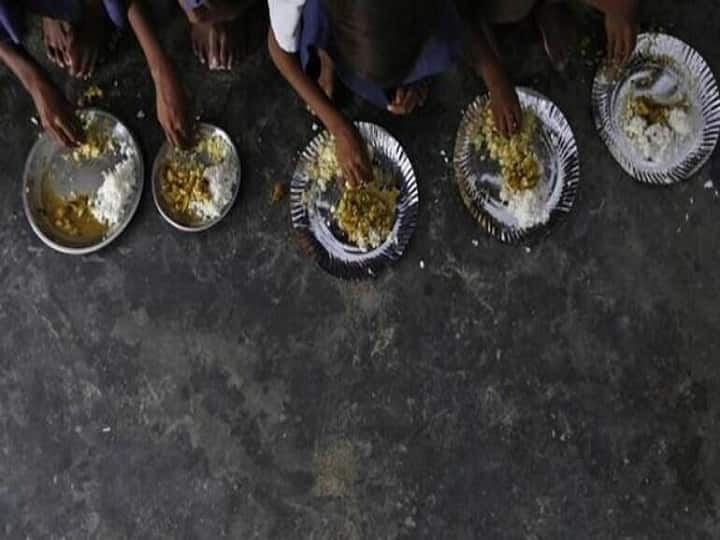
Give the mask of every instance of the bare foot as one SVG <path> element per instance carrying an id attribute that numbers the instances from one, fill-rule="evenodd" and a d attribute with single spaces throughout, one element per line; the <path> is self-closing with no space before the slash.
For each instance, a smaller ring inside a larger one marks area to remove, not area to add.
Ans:
<path id="1" fill-rule="evenodd" d="M 240 63 L 264 45 L 267 32 L 267 3 L 256 2 L 254 6 L 247 9 L 234 19 L 214 22 L 196 23 L 191 23 L 191 40 L 194 53 L 200 62 L 211 70 L 229 70 Z"/>
<path id="2" fill-rule="evenodd" d="M 397 88 L 391 102 L 388 106 L 388 110 L 394 114 L 399 115 L 406 115 L 412 113 L 415 109 L 420 108 L 425 104 L 429 93 L 429 83 L 426 79 L 415 84 L 410 85 Z"/>
<path id="3" fill-rule="evenodd" d="M 545 0 L 538 5 L 534 12 L 535 22 L 542 36 L 546 52 L 554 68 L 559 71 L 564 71 L 570 58 L 570 52 L 576 40 L 576 31 L 575 22 L 570 12 L 563 3 L 557 1 Z"/>
<path id="4" fill-rule="evenodd" d="M 107 42 L 107 33 L 108 21 L 103 11 L 92 11 L 88 10 L 83 19 L 76 27 L 70 23 L 56 19 L 42 18 L 43 32 L 43 39 L 48 57 L 53 63 L 67 70 L 74 77 L 86 79 L 92 75 L 96 66 L 103 44 Z"/>
<path id="5" fill-rule="evenodd" d="M 200 63 L 207 66 L 211 70 L 230 70 L 239 55 L 237 33 L 233 20 L 229 22 L 203 23 L 191 24 L 191 38 L 193 50 Z"/>
<path id="6" fill-rule="evenodd" d="M 70 36 L 72 29 L 69 23 L 44 17 L 42 20 L 43 40 L 45 45 L 47 55 L 50 61 L 62 68 L 66 68 L 69 64 L 69 58 L 67 54 L 69 47 Z"/>

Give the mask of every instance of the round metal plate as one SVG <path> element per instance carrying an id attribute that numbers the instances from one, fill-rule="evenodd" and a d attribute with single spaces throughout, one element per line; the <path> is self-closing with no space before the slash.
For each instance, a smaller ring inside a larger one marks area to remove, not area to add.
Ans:
<path id="1" fill-rule="evenodd" d="M 470 213 L 491 236 L 505 243 L 517 243 L 543 231 L 572 209 L 576 195 L 580 177 L 579 156 L 574 134 L 568 122 L 560 110 L 544 96 L 526 88 L 517 87 L 517 91 L 522 108 L 531 110 L 538 119 L 534 147 L 543 167 L 543 177 L 536 189 L 543 189 L 545 208 L 549 213 L 549 219 L 546 223 L 523 229 L 517 219 L 508 209 L 506 204 L 500 198 L 503 182 L 498 165 L 476 149 L 472 141 L 471 132 L 487 100 L 487 96 L 480 96 L 465 110 L 457 135 L 454 153 L 454 164 L 457 184 L 462 198 Z"/>
<path id="2" fill-rule="evenodd" d="M 210 220 L 191 223 L 183 223 L 176 219 L 166 206 L 160 194 L 161 180 L 160 175 L 169 157 L 174 150 L 172 146 L 166 141 L 161 147 L 154 161 L 152 173 L 152 189 L 154 202 L 159 212 L 168 223 L 179 230 L 187 232 L 199 232 L 207 230 L 219 223 L 231 210 L 238 196 L 241 179 L 241 164 L 236 148 L 228 134 L 218 127 L 208 124 L 202 123 L 197 126 L 196 135 L 206 139 L 217 135 L 226 143 L 228 152 L 226 160 L 230 160 L 230 169 L 235 178 L 232 196 L 229 202 L 223 209 L 218 217 Z M 207 156 L 202 155 L 198 156 L 201 161 L 208 160 Z"/>
<path id="3" fill-rule="evenodd" d="M 626 172 L 641 183 L 664 185 L 680 182 L 690 177 L 702 167 L 711 155 L 717 143 L 720 132 L 720 96 L 714 75 L 703 58 L 687 44 L 670 35 L 646 33 L 639 36 L 636 48 L 631 58 L 620 74 L 613 78 L 608 77 L 602 67 L 597 73 L 594 82 L 592 96 L 592 106 L 596 127 L 612 155 Z M 620 123 L 627 96 L 633 91 L 636 78 L 646 76 L 651 72 L 656 76 L 674 82 L 687 97 L 689 102 L 692 131 L 662 162 L 647 161 L 634 147 L 624 132 Z"/>
<path id="4" fill-rule="evenodd" d="M 139 145 L 128 129 L 117 118 L 99 109 L 84 109 L 78 113 L 84 119 L 92 118 L 102 129 L 112 132 L 113 141 L 124 144 L 125 154 L 118 151 L 79 164 L 72 160 L 71 151 L 60 145 L 46 132 L 42 134 L 33 146 L 26 162 L 23 180 L 23 203 L 26 216 L 33 230 L 46 245 L 62 253 L 80 255 L 98 251 L 116 239 L 129 224 L 137 209 L 141 198 L 144 180 L 144 163 Z M 73 194 L 93 194 L 103 184 L 102 172 L 111 169 L 125 159 L 132 159 L 137 174 L 133 194 L 126 205 L 122 219 L 102 236 L 91 240 L 76 241 L 58 231 L 44 214 L 43 191 L 49 189 L 61 197 L 67 197 Z"/>
<path id="5" fill-rule="evenodd" d="M 413 167 L 399 142 L 384 129 L 372 123 L 356 122 L 362 137 L 372 150 L 374 163 L 384 169 L 392 172 L 397 181 L 400 192 L 393 230 L 386 240 L 375 249 L 363 250 L 348 242 L 335 224 L 332 211 L 342 194 L 335 181 L 329 182 L 327 189 L 323 191 L 316 180 L 310 176 L 309 171 L 320 150 L 330 139 L 330 134 L 325 131 L 316 136 L 302 153 L 294 173 L 291 184 L 291 219 L 303 247 L 313 255 L 320 266 L 334 276 L 349 279 L 362 279 L 372 277 L 402 256 L 415 230 L 419 203 L 418 187 Z"/>

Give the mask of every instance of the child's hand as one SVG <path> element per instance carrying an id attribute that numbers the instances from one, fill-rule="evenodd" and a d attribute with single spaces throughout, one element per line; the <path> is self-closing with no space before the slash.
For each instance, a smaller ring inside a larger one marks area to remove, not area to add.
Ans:
<path id="1" fill-rule="evenodd" d="M 79 121 L 71 106 L 67 101 L 51 83 L 43 80 L 35 83 L 31 92 L 42 126 L 61 144 L 67 146 L 75 146 L 81 142 L 82 132 Z"/>
<path id="2" fill-rule="evenodd" d="M 637 36 L 637 28 L 630 13 L 608 13 L 605 17 L 605 22 L 607 37 L 607 43 L 608 61 L 611 65 L 616 67 L 621 66 L 629 59 L 635 48 Z"/>
<path id="3" fill-rule="evenodd" d="M 156 101 L 158 120 L 162 127 L 168 140 L 173 146 L 186 147 L 189 142 L 191 132 L 184 93 L 174 74 L 167 72 L 157 78 Z"/>
<path id="4" fill-rule="evenodd" d="M 365 143 L 356 128 L 351 124 L 349 124 L 335 135 L 337 157 L 345 182 L 351 187 L 357 187 L 371 180 L 372 178 L 372 168 Z"/>
<path id="5" fill-rule="evenodd" d="M 499 132 L 507 137 L 517 132 L 521 128 L 522 114 L 521 107 L 515 89 L 508 80 L 499 84 L 494 85 L 490 90 L 491 108 L 495 125 Z"/>
<path id="6" fill-rule="evenodd" d="M 429 92 L 429 85 L 424 81 L 418 84 L 400 87 L 396 89 L 392 102 L 388 106 L 388 110 L 394 114 L 399 115 L 406 115 L 411 113 L 417 108 L 422 107 L 427 99 Z"/>

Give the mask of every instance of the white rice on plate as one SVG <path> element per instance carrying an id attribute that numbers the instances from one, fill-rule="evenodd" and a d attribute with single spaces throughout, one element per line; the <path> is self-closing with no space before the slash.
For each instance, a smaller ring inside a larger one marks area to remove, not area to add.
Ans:
<path id="1" fill-rule="evenodd" d="M 221 163 L 207 168 L 203 174 L 204 178 L 208 181 L 208 185 L 211 197 L 209 199 L 195 200 L 191 201 L 188 208 L 197 215 L 201 220 L 206 221 L 217 219 L 225 208 L 232 200 L 235 182 L 235 178 L 229 165 L 227 159 Z"/>
<path id="2" fill-rule="evenodd" d="M 517 220 L 517 225 L 519 229 L 528 229 L 548 222 L 550 218 L 550 210 L 546 202 L 548 195 L 547 189 L 545 181 L 541 180 L 540 184 L 532 189 L 517 191 L 508 190 L 505 184 L 500 194 L 500 198 L 506 206 L 507 211 Z"/>
<path id="3" fill-rule="evenodd" d="M 103 182 L 91 199 L 90 204 L 90 211 L 99 222 L 109 227 L 114 227 L 119 223 L 125 213 L 125 208 L 133 193 L 137 182 L 135 162 L 131 159 L 124 159 L 113 168 L 102 172 Z"/>
<path id="4" fill-rule="evenodd" d="M 646 161 L 654 163 L 661 163 L 669 159 L 678 147 L 691 132 L 691 120 L 687 111 L 682 106 L 674 106 L 668 110 L 666 121 L 662 122 L 651 123 L 640 115 L 631 113 L 624 119 L 622 126 L 624 132 L 633 147 L 642 157 Z"/>

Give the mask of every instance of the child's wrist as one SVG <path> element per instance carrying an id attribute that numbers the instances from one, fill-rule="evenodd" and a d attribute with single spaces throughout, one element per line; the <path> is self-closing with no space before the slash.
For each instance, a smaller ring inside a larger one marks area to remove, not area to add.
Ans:
<path id="1" fill-rule="evenodd" d="M 174 77 L 174 70 L 172 65 L 165 58 L 159 57 L 160 58 L 155 58 L 150 62 L 150 69 L 151 75 L 156 84 L 162 80 L 166 79 L 169 77 Z"/>
<path id="2" fill-rule="evenodd" d="M 47 84 L 47 80 L 43 74 L 37 69 L 30 67 L 20 74 L 20 79 L 23 85 L 31 96 L 35 97 L 38 92 Z"/>
<path id="3" fill-rule="evenodd" d="M 488 90 L 491 95 L 496 94 L 506 87 L 510 85 L 509 79 L 503 70 L 498 70 L 492 69 L 482 75 Z"/>
<path id="4" fill-rule="evenodd" d="M 327 129 L 333 136 L 337 137 L 341 137 L 347 134 L 353 129 L 353 125 L 340 113 L 334 114 L 324 123 Z"/>
<path id="5" fill-rule="evenodd" d="M 505 71 L 500 61 L 495 58 L 491 57 L 486 59 L 477 66 L 478 75 L 480 75 L 488 87 L 494 87 L 502 84 L 508 79 Z"/>
<path id="6" fill-rule="evenodd" d="M 178 85 L 180 84 L 173 65 L 166 61 L 157 62 L 156 67 L 151 69 L 152 79 L 157 90 L 161 90 L 168 87 L 168 85 Z"/>

